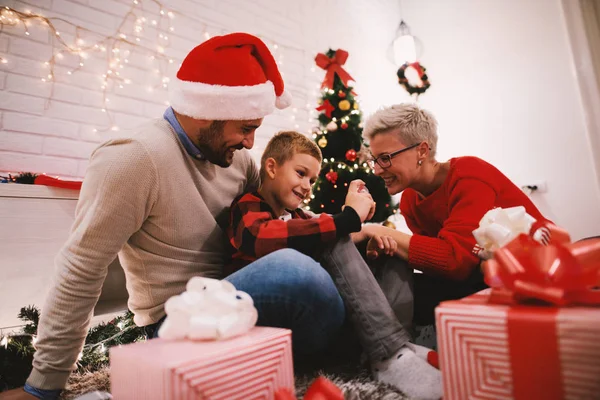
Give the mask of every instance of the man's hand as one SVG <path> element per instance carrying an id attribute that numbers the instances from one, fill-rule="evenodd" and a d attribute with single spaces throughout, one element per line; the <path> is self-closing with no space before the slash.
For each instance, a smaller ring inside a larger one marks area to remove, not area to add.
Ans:
<path id="1" fill-rule="evenodd" d="M 372 218 L 375 211 L 375 203 L 369 193 L 359 193 L 359 190 L 366 184 L 361 180 L 355 180 L 350 183 L 344 206 L 352 207 L 356 211 L 362 223 L 363 222 Z"/>
<path id="2" fill-rule="evenodd" d="M 0 399 L 3 400 L 37 400 L 38 398 L 24 391 L 23 387 L 19 388 L 0 393 Z"/>

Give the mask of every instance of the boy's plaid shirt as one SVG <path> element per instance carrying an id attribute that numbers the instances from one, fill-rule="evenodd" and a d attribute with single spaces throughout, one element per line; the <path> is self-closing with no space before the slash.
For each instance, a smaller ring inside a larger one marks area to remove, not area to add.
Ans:
<path id="1" fill-rule="evenodd" d="M 291 211 L 291 218 L 284 221 L 276 217 L 272 209 L 258 192 L 251 192 L 240 196 L 233 201 L 230 212 L 230 224 L 228 230 L 229 240 L 235 251 L 232 257 L 232 265 L 225 270 L 229 274 L 257 259 L 277 250 L 290 247 L 314 258 L 324 249 L 326 245 L 338 238 L 361 230 L 361 222 L 357 213 L 350 207 L 345 207 L 344 211 L 336 215 L 322 214 L 318 216 L 304 212 L 301 208 Z"/>

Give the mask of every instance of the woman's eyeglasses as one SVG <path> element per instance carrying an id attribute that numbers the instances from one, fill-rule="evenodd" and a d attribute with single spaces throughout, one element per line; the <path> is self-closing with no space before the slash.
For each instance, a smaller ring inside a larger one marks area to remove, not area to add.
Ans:
<path id="1" fill-rule="evenodd" d="M 376 163 L 383 169 L 391 167 L 392 163 L 392 158 L 419 145 L 421 143 L 417 143 L 410 146 L 400 150 L 390 153 L 386 153 L 382 154 L 376 158 L 368 160 L 368 165 L 369 163 L 370 168 L 374 169 Z"/>

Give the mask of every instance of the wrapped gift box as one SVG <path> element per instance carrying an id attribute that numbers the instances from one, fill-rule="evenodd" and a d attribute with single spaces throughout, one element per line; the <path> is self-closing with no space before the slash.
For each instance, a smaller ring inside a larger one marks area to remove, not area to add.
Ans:
<path id="1" fill-rule="evenodd" d="M 111 348 L 110 359 L 111 389 L 114 399 L 119 400 L 148 399 L 228 399 L 273 399 L 275 391 L 284 388 L 294 391 L 294 380 L 291 341 L 291 331 L 277 328 L 255 327 L 246 334 L 226 340 L 212 341 L 194 341 L 188 340 L 172 341 L 157 339 Z"/>
<path id="2" fill-rule="evenodd" d="M 538 399 L 600 399 L 600 307 L 557 307 L 546 305 L 500 304 L 489 301 L 492 291 L 488 289 L 460 300 L 442 302 L 436 310 L 437 336 L 444 390 L 444 400 L 511 399 L 527 400 Z"/>

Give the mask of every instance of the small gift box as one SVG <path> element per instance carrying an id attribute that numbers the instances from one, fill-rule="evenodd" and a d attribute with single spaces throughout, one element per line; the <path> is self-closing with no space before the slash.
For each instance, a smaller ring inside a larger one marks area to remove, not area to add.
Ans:
<path id="1" fill-rule="evenodd" d="M 215 341 L 204 341 L 155 339 L 110 349 L 111 390 L 115 400 L 151 399 L 172 400 L 179 399 L 241 399 L 273 399 L 276 391 L 280 389 L 288 389 L 294 392 L 294 380 L 291 341 L 291 331 L 277 328 L 255 327 L 244 334 L 230 339 Z"/>
<path id="2" fill-rule="evenodd" d="M 493 259 L 486 262 L 483 267 L 486 281 L 491 288 L 460 300 L 443 302 L 436 310 L 437 334 L 445 400 L 484 399 L 599 399 L 600 393 L 600 240 L 592 240 L 576 243 L 555 243 L 545 246 L 525 235 L 520 235 L 506 246 L 497 250 Z"/>
<path id="3" fill-rule="evenodd" d="M 257 320 L 257 311 L 250 296 L 246 292 L 238 291 L 230 282 L 194 276 L 186 285 L 186 291 L 167 300 L 165 306 L 166 318 L 159 331 L 160 338 L 110 349 L 111 386 L 114 398 L 118 400 L 147 399 L 167 400 L 192 399 L 230 400 L 237 399 L 273 399 L 279 389 L 294 390 L 294 379 L 292 358 L 291 331 L 277 328 L 254 327 Z"/>

